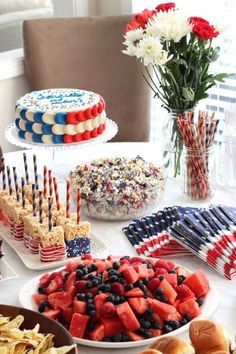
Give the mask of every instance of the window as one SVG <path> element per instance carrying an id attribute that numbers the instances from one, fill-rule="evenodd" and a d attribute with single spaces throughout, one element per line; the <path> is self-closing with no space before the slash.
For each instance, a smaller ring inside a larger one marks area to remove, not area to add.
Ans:
<path id="1" fill-rule="evenodd" d="M 235 39 L 236 29 L 236 25 L 232 15 L 236 13 L 236 1 L 232 0 L 220 0 L 216 1 L 212 0 L 198 0 L 196 3 L 188 0 L 175 0 L 176 5 L 186 10 L 187 13 L 201 16 L 210 20 L 213 19 L 223 24 L 222 18 L 226 20 L 225 25 L 229 25 L 230 29 L 219 36 L 217 40 L 221 50 L 219 60 L 211 68 L 216 72 L 220 72 L 235 73 L 230 79 L 225 80 L 225 83 L 221 83 L 209 90 L 209 97 L 205 100 L 200 102 L 200 108 L 210 110 L 216 112 L 222 119 L 225 110 L 233 104 L 236 104 L 236 63 L 235 57 L 236 51 L 236 43 Z M 153 115 L 151 125 L 151 141 L 159 141 L 160 135 L 161 119 L 155 119 L 165 114 L 160 112 L 160 103 L 156 102 L 153 102 Z M 145 1 L 133 0 L 133 11 L 134 13 L 142 11 L 145 7 L 150 9 L 155 7 L 155 6 L 162 1 L 150 0 Z"/>

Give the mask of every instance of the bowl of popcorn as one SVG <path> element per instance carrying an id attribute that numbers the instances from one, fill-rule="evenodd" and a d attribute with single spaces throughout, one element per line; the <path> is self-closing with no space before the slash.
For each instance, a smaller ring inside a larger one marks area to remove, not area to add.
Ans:
<path id="1" fill-rule="evenodd" d="M 163 194 L 166 178 L 164 170 L 160 167 L 151 162 L 145 161 L 142 157 L 138 156 L 134 158 L 116 157 L 103 158 L 95 160 L 79 165 L 71 172 L 70 176 L 74 198 L 76 198 L 78 188 L 80 188 L 81 196 L 82 212 L 91 217 L 106 220 L 123 220 L 137 218 L 148 214 L 156 209 Z"/>

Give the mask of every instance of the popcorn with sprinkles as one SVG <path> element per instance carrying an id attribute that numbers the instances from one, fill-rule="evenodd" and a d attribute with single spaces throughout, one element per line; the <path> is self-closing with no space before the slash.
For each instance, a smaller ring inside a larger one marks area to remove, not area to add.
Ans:
<path id="1" fill-rule="evenodd" d="M 145 161 L 142 157 L 138 156 L 134 158 L 114 157 L 95 160 L 90 163 L 77 166 L 75 170 L 71 172 L 71 182 L 74 189 L 79 185 L 81 189 L 81 193 L 83 210 L 92 217 L 111 220 L 120 219 L 130 219 L 144 214 L 155 206 L 164 189 L 165 177 L 163 170 L 152 163 Z"/>

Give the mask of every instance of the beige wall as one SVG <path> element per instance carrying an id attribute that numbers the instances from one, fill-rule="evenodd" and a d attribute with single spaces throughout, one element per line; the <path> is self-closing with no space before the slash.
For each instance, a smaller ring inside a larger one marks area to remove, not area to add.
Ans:
<path id="1" fill-rule="evenodd" d="M 16 100 L 27 92 L 27 84 L 24 75 L 19 76 L 3 80 L 0 80 L 0 96 L 1 100 L 0 109 L 0 143 L 2 147 L 3 152 L 7 152 L 17 150 L 17 147 L 8 143 L 4 136 L 5 129 L 9 125 L 14 121 L 14 116 L 15 116 L 14 112 Z"/>
<path id="2" fill-rule="evenodd" d="M 117 15 L 121 14 L 130 13 L 131 12 L 132 2 L 131 0 L 88 0 L 88 4 L 89 14 L 92 15 Z"/>

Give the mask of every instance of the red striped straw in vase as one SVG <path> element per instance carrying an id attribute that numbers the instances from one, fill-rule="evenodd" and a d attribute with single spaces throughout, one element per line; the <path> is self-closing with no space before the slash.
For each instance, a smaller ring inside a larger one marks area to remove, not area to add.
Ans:
<path id="1" fill-rule="evenodd" d="M 43 211 L 42 207 L 43 201 L 43 195 L 42 191 L 39 191 L 39 221 L 42 225 L 43 221 Z"/>
<path id="2" fill-rule="evenodd" d="M 67 180 L 66 185 L 66 217 L 69 218 L 70 216 L 70 182 L 71 181 Z"/>
<path id="3" fill-rule="evenodd" d="M 57 181 L 55 177 L 53 177 L 54 190 L 56 201 L 57 210 L 60 210 L 60 204 L 59 199 L 58 188 Z"/>
<path id="4" fill-rule="evenodd" d="M 52 225 L 53 227 L 52 222 L 52 198 L 50 197 L 48 197 L 48 223 L 49 231 L 53 230 L 52 229 Z"/>
<path id="5" fill-rule="evenodd" d="M 36 191 L 35 184 L 32 184 L 32 197 L 33 205 L 32 203 L 33 209 L 33 215 L 35 218 L 36 214 Z"/>
<path id="6" fill-rule="evenodd" d="M 26 153 L 23 153 L 23 158 L 24 164 L 25 174 L 26 184 L 29 184 L 29 176 L 28 169 L 27 158 Z"/>
<path id="7" fill-rule="evenodd" d="M 36 190 L 39 190 L 38 178 L 37 165 L 36 155 L 34 153 L 33 158 L 34 174 L 35 180 L 35 184 Z"/>
<path id="8" fill-rule="evenodd" d="M 21 178 L 21 182 L 22 196 L 22 206 L 24 210 L 26 202 L 25 197 L 25 180 L 22 176 Z"/>
<path id="9" fill-rule="evenodd" d="M 13 191 L 12 186 L 11 177 L 10 170 L 9 166 L 7 166 L 7 175 L 8 181 L 9 193 L 11 196 Z"/>
<path id="10" fill-rule="evenodd" d="M 43 171 L 43 193 L 45 199 L 47 195 L 47 166 L 44 166 Z"/>
<path id="11" fill-rule="evenodd" d="M 2 186 L 3 190 L 6 190 L 6 178 L 5 163 L 3 156 L 1 159 L 2 161 Z"/>
<path id="12" fill-rule="evenodd" d="M 52 170 L 48 170 L 49 182 L 49 195 L 52 199 L 52 204 L 53 202 L 53 185 L 52 174 Z"/>
<path id="13" fill-rule="evenodd" d="M 77 194 L 77 224 L 79 224 L 81 219 L 81 195 L 80 190 L 78 187 Z"/>
<path id="14" fill-rule="evenodd" d="M 16 167 L 13 167 L 13 174 L 15 186 L 15 189 L 17 201 L 18 203 L 20 200 L 20 196 L 19 191 L 18 180 L 17 176 Z"/>

